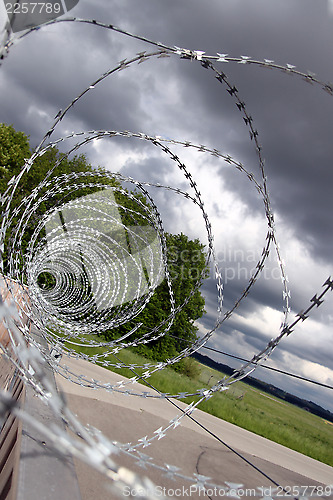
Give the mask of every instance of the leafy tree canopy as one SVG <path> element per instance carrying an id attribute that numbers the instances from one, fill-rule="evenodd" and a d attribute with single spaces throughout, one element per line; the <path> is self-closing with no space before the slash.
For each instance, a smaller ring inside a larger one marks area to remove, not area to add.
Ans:
<path id="1" fill-rule="evenodd" d="M 171 280 L 174 305 L 177 312 L 170 328 L 165 336 L 137 347 L 138 351 L 155 360 L 166 360 L 176 355 L 196 339 L 197 328 L 193 322 L 204 314 L 204 299 L 197 285 L 198 281 L 207 272 L 204 247 L 198 239 L 192 241 L 184 234 L 166 234 L 167 260 Z M 71 182 L 74 187 L 44 198 L 33 213 L 24 233 L 22 244 L 22 255 L 28 245 L 32 234 L 42 215 L 53 206 L 58 206 L 78 197 L 98 191 L 98 187 L 94 187 L 94 181 L 98 180 L 97 174 L 104 170 L 91 166 L 83 155 L 69 159 L 53 147 L 35 161 L 29 172 L 24 174 L 15 192 L 11 208 L 19 207 L 22 200 L 27 199 L 35 187 L 41 183 L 51 168 L 55 167 L 53 176 L 69 175 L 75 172 L 85 172 L 87 177 L 91 176 L 91 184 L 81 185 L 75 177 Z M 126 340 L 135 341 L 161 324 L 169 325 L 172 303 L 167 281 L 165 278 L 157 287 L 146 307 L 130 321 L 101 334 L 107 340 L 118 338 L 129 332 L 138 323 L 143 325 Z M 28 137 L 23 132 L 18 132 L 11 126 L 0 124 L 0 192 L 4 193 L 11 178 L 19 174 L 26 159 L 31 156 Z M 120 182 L 114 178 L 109 177 L 107 181 L 103 178 L 103 182 L 120 189 L 116 194 L 116 201 L 124 208 L 120 210 L 122 222 L 125 226 L 145 225 L 145 211 L 142 206 L 151 207 L 141 192 L 131 191 L 130 196 L 126 196 L 126 190 L 122 190 Z M 20 224 L 20 213 L 11 222 L 12 231 L 6 234 L 5 248 L 4 259 L 6 272 L 6 263 L 10 256 L 10 244 L 16 224 Z M 52 279 L 49 283 L 47 276 L 42 275 L 38 285 L 48 288 L 53 286 Z M 38 196 L 43 198 L 42 189 Z M 163 326 L 160 331 L 166 330 Z"/>

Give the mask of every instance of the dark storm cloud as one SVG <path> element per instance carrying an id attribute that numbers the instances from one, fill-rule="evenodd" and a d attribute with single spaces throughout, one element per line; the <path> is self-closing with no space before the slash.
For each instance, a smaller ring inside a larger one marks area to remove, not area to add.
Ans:
<path id="1" fill-rule="evenodd" d="M 298 237 L 302 238 L 314 254 L 330 260 L 331 256 L 330 249 L 333 242 L 333 233 L 327 230 L 330 226 L 330 200 L 332 185 L 332 170 L 330 166 L 330 132 L 333 126 L 332 116 L 328 111 L 332 99 L 319 88 L 311 87 L 301 80 L 271 71 L 260 69 L 250 75 L 244 67 L 242 76 L 238 70 L 236 77 L 232 80 L 240 90 L 240 97 L 246 101 L 249 113 L 253 116 L 255 125 L 266 162 L 266 172 L 268 176 L 268 184 L 271 194 L 273 210 L 286 220 L 291 220 Z M 245 166 L 255 174 L 259 181 L 257 159 L 240 115 L 235 110 L 233 114 L 227 105 L 223 107 L 215 104 L 228 98 L 223 88 L 220 93 L 212 91 L 204 95 L 207 101 L 211 98 L 210 115 L 216 127 L 212 129 L 214 138 L 220 142 L 222 149 L 224 145 L 224 127 L 219 124 L 218 110 L 225 123 L 235 130 L 234 139 L 230 140 L 229 151 L 233 156 L 237 150 L 237 158 L 244 162 Z M 227 188 L 233 190 L 255 211 L 263 210 L 257 196 L 245 178 L 240 178 L 230 170 L 225 172 L 223 177 Z M 243 92 L 244 80 L 247 84 Z M 224 117 L 227 111 L 229 120 Z"/>
<path id="2" fill-rule="evenodd" d="M 132 160 L 129 159 L 124 165 L 121 171 L 122 174 L 126 176 L 135 176 L 136 179 L 143 181 L 149 180 L 149 182 L 154 183 L 159 183 L 170 170 L 172 166 L 167 159 L 162 159 L 158 156 L 151 154 L 149 158 L 142 161 Z"/>
<path id="3" fill-rule="evenodd" d="M 301 80 L 272 70 L 268 71 L 260 68 L 235 67 L 229 64 L 222 67 L 236 85 L 254 117 L 267 162 L 267 172 L 275 211 L 292 220 L 298 236 L 305 238 L 305 243 L 314 253 L 326 259 L 331 258 L 332 233 L 327 230 L 330 225 L 330 197 L 332 182 L 329 151 L 332 115 L 326 111 L 332 99 L 319 88 L 312 87 Z M 329 69 L 332 65 L 332 21 L 327 15 L 327 7 L 323 1 L 320 5 L 310 2 L 280 2 L 275 5 L 255 1 L 250 4 L 225 2 L 222 6 L 197 4 L 191 9 L 180 7 L 166 13 L 167 18 L 185 8 L 186 14 L 183 24 L 170 22 L 168 35 L 181 46 L 196 48 L 213 52 L 219 50 L 237 55 L 246 53 L 258 58 L 270 58 L 281 64 L 292 63 L 302 70 L 312 70 L 325 80 L 331 77 Z M 195 68 L 185 73 L 180 65 L 182 84 L 188 95 L 200 95 L 208 111 L 212 125 L 209 131 L 219 144 L 223 144 L 220 122 L 222 118 L 236 129 L 241 140 L 231 147 L 243 157 L 247 156 L 248 148 L 244 126 L 226 102 L 224 107 L 218 103 L 227 101 L 227 93 L 216 85 L 210 85 L 208 77 Z M 227 187 L 235 190 L 253 206 L 252 191 L 230 174 Z M 249 164 L 256 173 L 253 157 Z M 223 22 L 223 13 L 228 15 L 228 22 Z M 221 16 L 211 16 L 212 12 L 220 12 Z M 316 33 L 316 37 L 304 36 L 312 33 Z M 149 31 L 154 34 L 154 28 Z"/>
<path id="4" fill-rule="evenodd" d="M 332 99 L 317 86 L 311 86 L 300 79 L 274 70 L 236 66 L 229 64 L 222 67 L 239 91 L 255 121 L 267 165 L 267 173 L 274 210 L 286 220 L 291 220 L 296 233 L 313 254 L 330 261 L 333 233 L 330 229 L 330 197 L 332 182 L 329 147 L 332 127 L 332 116 L 328 111 Z M 303 71 L 312 70 L 325 81 L 330 78 L 332 35 L 332 20 L 328 17 L 325 3 L 283 2 L 273 5 L 262 2 L 247 4 L 243 2 L 204 5 L 200 1 L 190 10 L 184 5 L 167 9 L 164 26 L 168 26 L 167 43 L 172 39 L 181 46 L 201 49 L 213 53 L 217 50 L 237 55 L 246 53 L 258 58 L 270 58 L 281 64 L 293 63 Z M 257 175 L 256 158 L 248 138 L 248 133 L 227 93 L 197 64 L 180 61 L 178 74 L 184 98 L 193 108 L 193 122 L 205 107 L 209 114 L 210 126 L 207 135 L 204 130 L 201 136 L 223 149 L 227 127 L 235 129 L 234 139 L 228 141 L 231 155 L 237 151 L 239 157 Z M 224 176 L 226 187 L 235 191 L 255 210 L 260 210 L 260 204 L 245 180 L 227 172 Z M 150 5 L 142 4 L 138 25 L 146 29 L 151 36 L 155 35 L 159 25 L 147 27 L 148 12 L 159 13 Z M 176 15 L 186 12 L 183 24 L 174 22 Z M 223 14 L 227 15 L 228 22 L 223 22 Z M 316 33 L 316 37 L 306 36 L 312 33 Z M 220 16 L 210 14 L 220 12 Z"/>
<path id="5" fill-rule="evenodd" d="M 13 107 L 13 99 L 8 99 L 2 108 L 1 119 L 8 123 L 18 124 L 21 130 L 31 133 L 31 118 L 28 111 L 33 107 L 48 114 L 48 123 L 41 121 L 39 135 L 46 131 L 44 127 L 52 124 L 52 119 L 59 109 L 64 109 L 71 101 L 104 72 L 112 68 L 108 58 L 112 57 L 114 66 L 117 62 L 118 50 L 117 43 L 108 43 L 110 48 L 107 55 L 99 48 L 106 46 L 105 31 L 88 26 L 73 26 L 74 33 L 70 33 L 68 26 L 60 25 L 41 30 L 42 35 L 31 34 L 25 47 L 23 43 L 14 48 L 6 61 L 6 75 L 2 85 L 2 94 L 8 94 L 9 87 L 14 89 L 19 98 L 24 95 L 25 105 Z M 97 129 L 138 128 L 137 124 L 144 111 L 140 110 L 136 83 L 129 79 L 112 85 L 112 98 L 109 82 L 102 82 L 98 87 L 98 92 L 90 91 L 70 112 L 61 125 L 63 130 L 72 126 L 65 122 L 74 120 L 80 124 L 82 130 Z M 32 143 L 37 144 L 37 134 L 33 134 Z M 61 30 L 62 34 L 58 39 L 57 30 Z"/>

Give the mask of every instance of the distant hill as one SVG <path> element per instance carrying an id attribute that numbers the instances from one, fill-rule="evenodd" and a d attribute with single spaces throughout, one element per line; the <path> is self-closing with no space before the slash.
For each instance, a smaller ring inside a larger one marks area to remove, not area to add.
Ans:
<path id="1" fill-rule="evenodd" d="M 325 409 L 313 402 L 297 397 L 271 384 L 269 384 L 248 375 L 242 382 L 275 396 L 299 407 L 316 415 L 333 423 L 333 413 Z M 191 355 L 201 363 L 216 370 L 220 371 L 230 376 L 234 371 L 234 369 L 227 365 L 216 362 L 207 356 L 197 353 Z"/>

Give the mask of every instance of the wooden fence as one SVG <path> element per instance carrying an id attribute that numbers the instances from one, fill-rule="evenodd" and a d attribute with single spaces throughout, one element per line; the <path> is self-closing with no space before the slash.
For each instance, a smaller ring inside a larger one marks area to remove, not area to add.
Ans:
<path id="1" fill-rule="evenodd" d="M 6 414 L 1 416 L 0 421 L 0 500 L 16 500 L 19 469 L 20 451 L 20 446 L 22 430 L 22 425 L 20 421 L 8 411 Z M 18 375 L 15 367 L 4 355 L 3 348 L 9 349 L 10 354 L 14 356 L 10 338 L 7 329 L 2 321 L 0 324 L 0 388 L 10 393 L 13 399 L 23 405 L 25 392 L 23 383 L 21 379 Z M 1 297 L 3 302 L 10 301 L 11 294 L 5 285 L 3 280 L 0 278 Z M 20 290 L 17 284 L 11 283 L 13 295 L 20 296 Z"/>

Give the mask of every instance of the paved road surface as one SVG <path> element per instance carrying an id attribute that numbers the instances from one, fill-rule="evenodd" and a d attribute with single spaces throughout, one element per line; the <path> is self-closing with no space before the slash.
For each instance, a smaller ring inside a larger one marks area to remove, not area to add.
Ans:
<path id="1" fill-rule="evenodd" d="M 154 431 L 175 417 L 179 412 L 166 400 L 122 395 L 118 393 L 111 394 L 101 389 L 88 389 L 72 383 L 57 375 L 56 379 L 58 387 L 62 389 L 66 395 L 69 406 L 85 425 L 89 423 L 98 428 L 113 441 L 136 443 L 139 438 L 153 435 Z M 209 435 L 189 418 L 185 418 L 180 426 L 142 451 L 153 458 L 155 462 L 162 465 L 166 463 L 180 467 L 183 473 L 189 475 L 196 473 L 211 477 L 213 482 L 222 485 L 226 482 L 243 484 L 245 488 L 275 487 L 270 481 Z M 236 449 L 279 484 L 285 486 L 305 486 L 328 485 L 333 484 L 333 468 L 201 411 L 197 409 L 192 416 L 229 445 Z M 82 500 L 99 500 L 113 498 L 112 493 L 107 492 L 105 478 L 80 462 L 75 462 Z M 120 455 L 116 457 L 117 462 L 147 476 L 158 485 L 186 497 L 191 483 L 171 482 L 167 477 L 161 477 L 160 472 L 150 468 L 144 470 L 138 467 L 132 459 Z M 106 382 L 115 383 L 124 377 L 82 360 L 63 358 L 62 362 L 79 374 L 85 374 L 88 378 Z M 146 387 L 137 385 L 129 387 L 145 391 L 150 391 Z M 192 492 L 191 498 L 203 498 L 204 494 L 196 495 Z M 212 498 L 221 498 L 221 493 L 217 492 Z M 182 407 L 187 406 L 177 401 Z M 127 491 L 123 491 L 125 499 Z M 333 494 L 326 498 L 333 498 Z"/>

